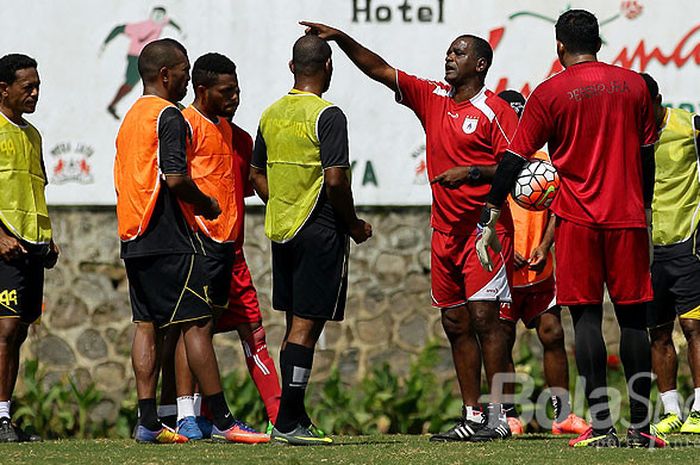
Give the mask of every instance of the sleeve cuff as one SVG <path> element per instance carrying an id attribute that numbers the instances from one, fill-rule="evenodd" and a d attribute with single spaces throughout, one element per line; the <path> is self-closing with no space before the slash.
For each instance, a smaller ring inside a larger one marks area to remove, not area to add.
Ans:
<path id="1" fill-rule="evenodd" d="M 399 73 L 401 72 L 397 67 L 395 70 L 395 75 L 396 87 L 397 89 L 395 93 L 395 100 L 398 104 L 403 102 L 403 95 L 401 91 L 400 81 L 399 78 Z"/>

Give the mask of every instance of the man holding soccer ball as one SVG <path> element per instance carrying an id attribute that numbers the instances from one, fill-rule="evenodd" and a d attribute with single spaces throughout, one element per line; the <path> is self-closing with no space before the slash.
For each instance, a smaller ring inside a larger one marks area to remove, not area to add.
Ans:
<path id="1" fill-rule="evenodd" d="M 557 218 L 555 237 L 557 248 L 557 299 L 559 304 L 569 306 L 574 322 L 577 366 L 586 383 L 585 390 L 592 417 L 592 428 L 569 443 L 575 447 L 618 447 L 620 443 L 612 423 L 605 390 L 607 353 L 602 331 L 604 284 L 608 289 L 621 330 L 620 353 L 630 393 L 631 426 L 626 434 L 629 447 L 664 447 L 665 441 L 650 434 L 648 413 L 651 362 L 649 339 L 646 329 L 646 303 L 652 299 L 645 207 L 650 208 L 653 191 L 653 144 L 657 138 L 651 100 L 644 81 L 637 73 L 596 61 L 601 44 L 598 23 L 594 15 L 584 10 L 569 10 L 560 16 L 555 26 L 558 56 L 565 70 L 540 84 L 530 96 L 513 140 L 498 168 L 481 220 L 483 234 L 476 246 L 482 266 L 491 267 L 489 249 L 500 250 L 495 229 L 499 211 L 524 164 L 547 142 L 551 158 L 561 177 L 561 188 L 551 207 Z"/>
<path id="2" fill-rule="evenodd" d="M 581 418 L 572 413 L 569 394 L 569 369 L 563 329 L 560 316 L 561 308 L 556 301 L 553 259 L 551 248 L 554 241 L 555 216 L 551 214 L 547 208 L 559 180 L 545 153 L 540 151 L 534 155 L 531 165 L 537 167 L 526 171 L 528 176 L 520 176 L 527 185 L 529 196 L 523 192 L 518 195 L 517 189 L 508 198 L 515 228 L 512 304 L 501 306 L 500 315 L 503 329 L 509 342 L 510 372 L 514 372 L 512 353 L 516 336 L 516 325 L 519 319 L 529 329 L 535 329 L 543 348 L 544 376 L 550 391 L 554 417 L 551 430 L 553 434 L 580 434 L 588 429 L 588 424 Z M 497 95 L 509 103 L 520 117 L 526 100 L 518 91 L 506 90 Z M 523 434 L 523 426 L 513 406 L 506 404 L 506 413 L 512 434 Z M 506 385 L 507 393 L 514 394 L 514 385 Z M 551 184 L 547 175 L 551 175 Z"/>

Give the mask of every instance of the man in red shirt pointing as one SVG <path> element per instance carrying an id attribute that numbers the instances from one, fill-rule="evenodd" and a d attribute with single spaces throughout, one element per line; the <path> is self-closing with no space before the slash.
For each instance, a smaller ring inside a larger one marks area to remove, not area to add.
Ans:
<path id="1" fill-rule="evenodd" d="M 448 84 L 418 78 L 396 69 L 341 31 L 319 24 L 303 22 L 308 33 L 317 34 L 323 39 L 335 41 L 361 71 L 394 91 L 397 101 L 411 109 L 421 122 L 426 134 L 427 167 L 432 189 L 431 295 L 433 305 L 441 310 L 443 327 L 452 347 L 453 358 L 464 404 L 462 418 L 453 428 L 430 439 L 441 441 L 488 441 L 511 437 L 498 388 L 492 389 L 488 415 L 484 419 L 479 406 L 481 362 L 482 357 L 490 387 L 495 374 L 507 372 L 507 341 L 500 329 L 499 316 L 500 305 L 511 303 L 512 253 L 513 224 L 509 212 L 504 210 L 496 229 L 504 250 L 490 254 L 493 265 L 487 272 L 481 268 L 474 249 L 480 212 L 489 190 L 489 181 L 495 172 L 499 155 L 505 152 L 517 123 L 517 115 L 509 105 L 485 87 L 484 82 L 494 54 L 487 41 L 472 35 L 461 35 L 450 44 L 445 56 L 445 80 Z"/>
<path id="2" fill-rule="evenodd" d="M 631 447 L 661 447 L 666 443 L 649 434 L 648 406 L 651 363 L 645 304 L 652 299 L 645 209 L 650 207 L 653 190 L 653 144 L 657 138 L 651 101 L 642 78 L 637 73 L 596 61 L 601 44 L 597 20 L 593 14 L 582 10 L 570 10 L 561 15 L 555 26 L 558 56 L 565 70 L 540 84 L 530 96 L 513 140 L 499 165 L 481 220 L 483 235 L 476 245 L 479 257 L 485 269 L 491 266 L 487 248 L 500 249 L 494 225 L 501 207 L 524 163 L 547 142 L 550 156 L 561 177 L 561 187 L 550 208 L 557 216 L 555 239 L 557 246 L 557 299 L 559 304 L 569 306 L 574 323 L 577 366 L 586 383 L 585 389 L 592 416 L 592 428 L 569 443 L 574 446 L 615 447 L 620 444 L 611 419 L 606 394 L 606 348 L 602 333 L 604 284 L 608 289 L 621 330 L 620 353 L 630 393 L 631 426 L 627 434 L 627 445 Z"/>

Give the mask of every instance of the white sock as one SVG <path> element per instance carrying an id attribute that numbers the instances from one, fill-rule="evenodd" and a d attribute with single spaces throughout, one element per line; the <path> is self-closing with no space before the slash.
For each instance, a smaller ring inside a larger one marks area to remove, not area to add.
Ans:
<path id="1" fill-rule="evenodd" d="M 494 404 L 499 410 L 498 418 L 499 422 L 503 423 L 503 422 L 507 423 L 507 415 L 506 411 L 503 407 L 503 404 Z"/>
<path id="2" fill-rule="evenodd" d="M 194 417 L 194 396 L 183 396 L 177 398 L 177 420 L 179 421 L 186 417 Z"/>
<path id="3" fill-rule="evenodd" d="M 1 418 L 5 417 L 10 418 L 11 405 L 11 400 L 6 400 L 8 401 L 0 401 L 0 418 Z"/>
<path id="4" fill-rule="evenodd" d="M 482 423 L 483 421 L 483 412 L 479 409 L 475 409 L 471 406 L 465 406 L 466 414 L 466 420 L 478 423 Z"/>
<path id="5" fill-rule="evenodd" d="M 157 413 L 159 418 L 161 418 L 171 416 L 175 416 L 177 413 L 177 406 L 173 404 L 168 404 L 166 405 L 159 405 L 157 409 Z"/>
<path id="6" fill-rule="evenodd" d="M 667 414 L 672 413 L 681 416 L 680 398 L 676 389 L 673 389 L 668 391 L 661 393 L 659 395 L 662 401 L 664 408 L 664 412 Z M 696 389 L 696 403 L 698 398 L 698 389 Z"/>
<path id="7" fill-rule="evenodd" d="M 201 416 L 202 397 L 200 393 L 195 393 L 193 396 L 193 405 L 195 416 Z"/>
<path id="8" fill-rule="evenodd" d="M 700 409 L 700 388 L 695 388 L 694 391 L 694 400 L 693 405 L 691 409 L 691 411 L 699 411 Z"/>

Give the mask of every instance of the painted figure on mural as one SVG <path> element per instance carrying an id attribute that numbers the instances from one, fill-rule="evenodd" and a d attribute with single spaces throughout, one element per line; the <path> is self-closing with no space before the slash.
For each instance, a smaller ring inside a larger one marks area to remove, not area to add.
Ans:
<path id="1" fill-rule="evenodd" d="M 127 95 L 140 80 L 138 69 L 138 57 L 142 49 L 149 43 L 159 38 L 165 26 L 172 26 L 184 37 L 181 27 L 168 17 L 165 7 L 158 6 L 153 8 L 148 19 L 143 21 L 123 24 L 114 27 L 102 44 L 100 50 L 100 57 L 109 43 L 119 35 L 124 34 L 129 38 L 130 42 L 127 53 L 127 66 L 124 81 L 117 91 L 113 99 L 107 107 L 107 111 L 116 119 L 121 119 L 116 110 L 117 104 Z"/>

